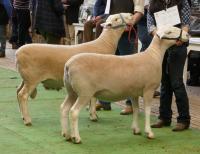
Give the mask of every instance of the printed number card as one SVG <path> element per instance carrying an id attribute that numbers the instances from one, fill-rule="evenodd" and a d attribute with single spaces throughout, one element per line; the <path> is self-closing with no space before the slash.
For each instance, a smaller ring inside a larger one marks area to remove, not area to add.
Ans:
<path id="1" fill-rule="evenodd" d="M 174 26 L 181 23 L 180 20 L 180 18 L 177 6 L 172 6 L 174 7 L 167 8 L 166 10 L 162 10 L 158 12 L 154 13 L 154 16 L 156 21 L 157 27 L 166 26 L 166 25 L 169 26 Z"/>

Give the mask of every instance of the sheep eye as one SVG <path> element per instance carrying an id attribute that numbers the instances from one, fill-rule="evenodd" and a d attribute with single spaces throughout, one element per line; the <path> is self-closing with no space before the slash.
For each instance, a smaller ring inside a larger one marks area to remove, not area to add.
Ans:
<path id="1" fill-rule="evenodd" d="M 167 34 L 171 34 L 173 32 L 169 31 L 168 30 Z"/>

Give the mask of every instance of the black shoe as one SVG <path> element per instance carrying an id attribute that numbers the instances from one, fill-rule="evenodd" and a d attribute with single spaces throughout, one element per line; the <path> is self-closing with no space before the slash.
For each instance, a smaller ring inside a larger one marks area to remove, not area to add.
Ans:
<path id="1" fill-rule="evenodd" d="M 159 91 L 155 91 L 153 95 L 153 98 L 159 97 L 160 96 L 160 92 Z"/>
<path id="2" fill-rule="evenodd" d="M 97 103 L 96 106 L 96 111 L 98 111 L 102 109 L 108 111 L 112 110 L 111 109 L 111 105 L 110 104 L 106 105 L 99 103 Z"/>
<path id="3" fill-rule="evenodd" d="M 0 57 L 5 57 L 5 52 L 0 52 Z"/>
<path id="4" fill-rule="evenodd" d="M 176 126 L 171 130 L 174 131 L 182 131 L 188 129 L 190 124 L 191 123 L 187 122 L 185 123 L 177 123 Z"/>
<path id="5" fill-rule="evenodd" d="M 170 126 L 171 125 L 171 121 L 168 121 L 160 120 L 156 123 L 151 125 L 151 128 L 161 128 L 166 126 Z"/>

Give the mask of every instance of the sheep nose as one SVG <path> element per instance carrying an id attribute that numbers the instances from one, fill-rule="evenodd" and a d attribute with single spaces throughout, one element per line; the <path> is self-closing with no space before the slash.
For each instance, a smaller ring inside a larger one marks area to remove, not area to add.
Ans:
<path id="1" fill-rule="evenodd" d="M 190 35 L 188 34 L 186 34 L 186 36 L 189 40 Z"/>

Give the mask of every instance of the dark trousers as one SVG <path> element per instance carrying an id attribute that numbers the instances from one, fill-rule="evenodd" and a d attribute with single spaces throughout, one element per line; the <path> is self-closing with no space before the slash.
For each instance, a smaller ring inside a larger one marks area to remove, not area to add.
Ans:
<path id="1" fill-rule="evenodd" d="M 11 37 L 9 41 L 11 44 L 13 43 L 17 44 L 18 38 L 18 28 L 17 17 L 16 16 L 12 16 L 12 21 L 11 19 L 12 23 L 12 32 Z M 15 11 L 13 8 L 13 13 Z"/>
<path id="2" fill-rule="evenodd" d="M 174 46 L 168 49 L 164 57 L 164 58 L 162 66 L 162 73 L 161 88 L 160 105 L 160 109 L 159 107 L 160 114 L 159 119 L 165 120 L 170 122 L 172 117 L 172 111 L 171 107 L 172 103 L 172 98 L 174 92 L 177 108 L 179 114 L 177 118 L 177 122 L 182 122 L 182 123 L 186 122 L 190 122 L 189 105 L 188 97 L 187 94 L 184 83 L 183 82 L 183 71 L 185 62 L 187 55 L 187 50 L 186 45 L 181 45 L 183 46 Z"/>
<path id="3" fill-rule="evenodd" d="M 0 54 L 5 54 L 6 42 L 6 25 L 0 25 Z"/>
<path id="4" fill-rule="evenodd" d="M 105 20 L 101 19 L 95 23 L 93 22 L 95 21 L 91 20 L 87 21 L 84 25 L 84 42 L 88 42 L 93 40 L 97 38 L 98 38 L 101 33 L 103 29 L 103 26 L 102 28 L 101 23 L 105 22 L 103 21 Z M 93 35 L 93 28 L 96 28 L 95 37 Z"/>
<path id="5" fill-rule="evenodd" d="M 15 9 L 16 11 L 17 20 L 18 24 L 18 43 L 17 41 L 18 46 L 20 46 L 24 45 L 26 41 L 26 37 L 28 36 L 29 32 L 29 28 L 31 24 L 30 19 L 30 11 L 27 9 Z"/>

